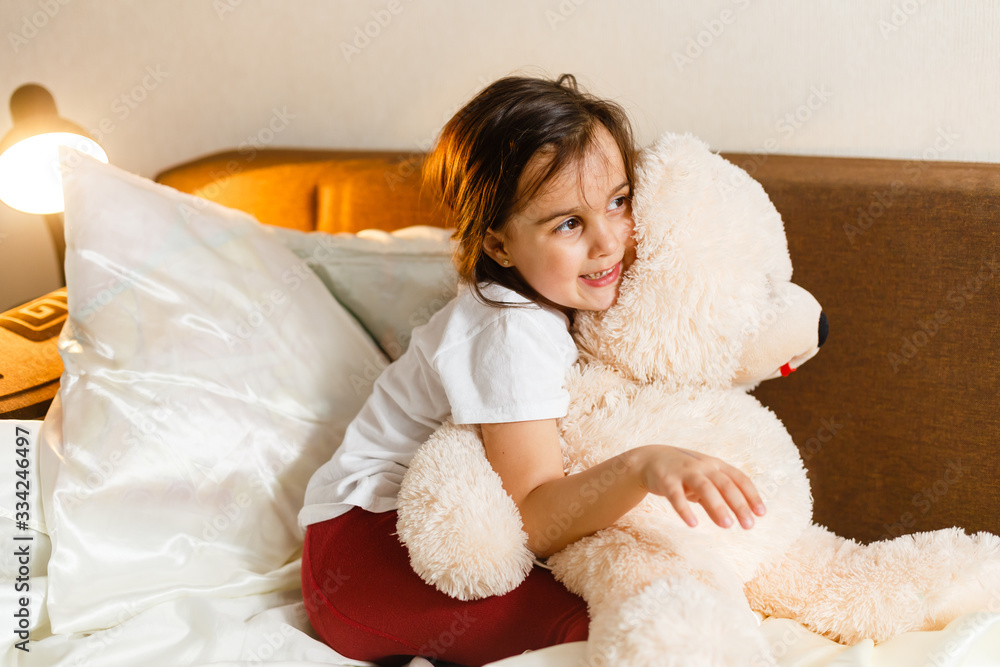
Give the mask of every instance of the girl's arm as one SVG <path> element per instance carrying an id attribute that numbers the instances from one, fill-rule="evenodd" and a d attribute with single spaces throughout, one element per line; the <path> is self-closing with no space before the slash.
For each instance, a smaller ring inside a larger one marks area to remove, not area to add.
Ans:
<path id="1" fill-rule="evenodd" d="M 564 476 L 556 419 L 533 421 L 481 424 L 482 434 L 488 460 L 501 478 L 504 488 L 518 506 L 531 551 L 544 558 L 573 542 L 608 526 L 641 501 L 648 492 L 666 497 L 686 523 L 694 527 L 696 520 L 688 501 L 701 503 L 713 521 L 724 528 L 733 524 L 728 508 L 735 513 L 744 529 L 753 526 L 753 514 L 764 515 L 764 506 L 753 484 L 745 474 L 717 458 L 665 445 L 648 445 L 625 452 L 581 473 Z"/>

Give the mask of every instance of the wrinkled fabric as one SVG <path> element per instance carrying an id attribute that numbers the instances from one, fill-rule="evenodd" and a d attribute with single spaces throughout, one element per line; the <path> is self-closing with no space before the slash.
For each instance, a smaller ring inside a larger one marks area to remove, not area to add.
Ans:
<path id="1" fill-rule="evenodd" d="M 1000 664 L 1000 612 L 989 611 L 962 616 L 940 631 L 905 633 L 877 646 L 867 639 L 853 646 L 844 646 L 812 632 L 796 622 L 788 619 L 767 618 L 762 621 L 761 628 L 781 667 L 995 667 Z M 552 647 L 492 663 L 483 667 L 578 667 L 586 654 L 586 642 L 576 642 Z"/>
<path id="2" fill-rule="evenodd" d="M 387 361 L 361 327 L 305 265 L 251 216 L 197 199 L 81 156 L 64 172 L 69 317 L 58 343 L 65 368 L 58 396 L 62 419 L 61 436 L 40 450 L 45 520 L 51 539 L 48 609 L 53 631 L 59 634 L 111 628 L 145 609 L 174 599 L 204 595 L 234 597 L 298 588 L 297 573 L 284 566 L 297 558 L 304 535 L 295 522 L 308 478 L 330 455 L 371 388 L 371 370 Z"/>

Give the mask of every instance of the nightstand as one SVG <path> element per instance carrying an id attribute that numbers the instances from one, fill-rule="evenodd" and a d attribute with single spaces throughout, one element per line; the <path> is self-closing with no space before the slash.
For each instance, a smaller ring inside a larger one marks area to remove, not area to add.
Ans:
<path id="1" fill-rule="evenodd" d="M 42 419 L 58 389 L 63 367 L 58 351 L 58 336 L 68 316 L 66 288 L 61 288 L 25 304 L 0 314 L 0 419 Z"/>

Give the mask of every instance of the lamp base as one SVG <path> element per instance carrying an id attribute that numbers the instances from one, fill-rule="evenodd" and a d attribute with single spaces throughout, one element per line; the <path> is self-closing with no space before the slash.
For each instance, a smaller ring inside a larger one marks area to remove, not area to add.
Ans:
<path id="1" fill-rule="evenodd" d="M 61 286 L 66 286 L 65 259 L 66 247 L 64 229 L 64 217 L 62 213 L 44 214 L 45 221 L 52 239 L 56 254 Z"/>

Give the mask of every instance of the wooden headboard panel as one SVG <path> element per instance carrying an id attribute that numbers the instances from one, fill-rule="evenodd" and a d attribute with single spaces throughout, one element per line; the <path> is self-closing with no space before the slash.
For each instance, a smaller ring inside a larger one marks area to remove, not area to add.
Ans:
<path id="1" fill-rule="evenodd" d="M 336 151 L 272 149 L 259 151 L 230 151 L 210 156 L 168 170 L 155 177 L 158 182 L 250 213 L 266 224 L 307 231 L 354 232 L 367 228 L 395 229 L 416 224 L 450 226 L 449 214 L 421 192 L 420 179 L 421 154 L 386 151 Z"/>
<path id="2" fill-rule="evenodd" d="M 817 296 L 830 321 L 830 336 L 822 352 L 791 377 L 766 383 L 755 392 L 784 422 L 803 452 L 813 485 L 816 520 L 843 535 L 864 541 L 955 525 L 1000 534 L 1000 302 L 998 288 L 1000 252 L 1000 165 L 733 154 L 725 156 L 761 182 L 784 219 L 797 282 Z M 264 150 L 218 154 L 163 172 L 158 181 L 248 211 L 269 224 L 337 232 L 372 227 L 391 229 L 414 224 L 448 224 L 450 220 L 419 192 L 419 154 L 392 152 Z"/>

